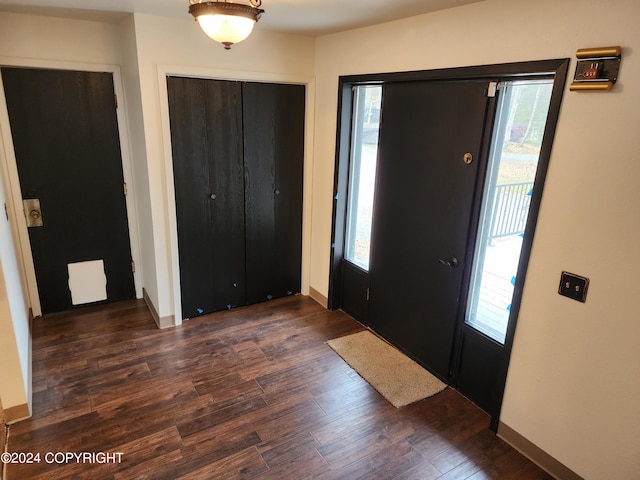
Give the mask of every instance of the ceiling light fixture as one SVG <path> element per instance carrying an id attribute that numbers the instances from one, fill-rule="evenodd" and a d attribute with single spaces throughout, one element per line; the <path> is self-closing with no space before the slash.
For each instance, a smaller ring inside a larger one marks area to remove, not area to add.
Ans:
<path id="1" fill-rule="evenodd" d="M 262 0 L 250 0 L 251 5 L 235 3 L 231 0 L 189 0 L 189 13 L 193 15 L 203 30 L 209 37 L 223 45 L 225 49 L 229 50 L 233 44 L 243 41 L 250 35 L 255 24 L 265 11 L 257 7 L 261 7 Z"/>

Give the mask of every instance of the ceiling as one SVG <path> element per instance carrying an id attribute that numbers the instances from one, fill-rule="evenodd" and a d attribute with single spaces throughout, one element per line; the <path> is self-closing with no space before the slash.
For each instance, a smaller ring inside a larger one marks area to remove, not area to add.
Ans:
<path id="1" fill-rule="evenodd" d="M 477 2 L 483 0 L 263 0 L 262 7 L 266 12 L 259 22 L 263 29 L 310 35 L 322 35 L 385 22 Z M 189 18 L 188 9 L 189 0 L 0 0 L 0 11 L 62 17 L 98 21 L 118 21 L 128 13 L 134 12 L 179 18 Z M 249 4 L 249 0 L 236 0 L 236 2 Z"/>

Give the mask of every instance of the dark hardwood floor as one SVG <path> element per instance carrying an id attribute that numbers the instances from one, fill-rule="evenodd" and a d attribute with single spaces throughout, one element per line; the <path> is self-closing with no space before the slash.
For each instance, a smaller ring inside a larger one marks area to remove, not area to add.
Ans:
<path id="1" fill-rule="evenodd" d="M 143 301 L 128 301 L 101 307 L 93 307 L 35 320 L 33 332 L 33 418 L 9 427 L 9 452 L 40 453 L 40 464 L 8 464 L 6 480 L 27 479 L 280 479 L 501 479 L 549 479 L 548 475 L 488 431 L 489 417 L 452 389 L 402 409 L 396 409 L 367 384 L 324 343 L 329 339 L 362 330 L 362 326 L 341 312 L 328 312 L 309 298 L 298 296 L 191 319 L 178 328 L 158 331 Z M 122 453 L 120 463 L 65 462 L 59 452 Z"/>

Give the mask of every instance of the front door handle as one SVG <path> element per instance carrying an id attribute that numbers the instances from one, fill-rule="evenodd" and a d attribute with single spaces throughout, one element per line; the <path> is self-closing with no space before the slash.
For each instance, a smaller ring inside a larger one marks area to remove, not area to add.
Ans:
<path id="1" fill-rule="evenodd" d="M 439 259 L 439 263 L 441 263 L 443 265 L 454 268 L 458 266 L 459 262 L 457 258 L 455 257 L 451 257 L 449 260 Z"/>

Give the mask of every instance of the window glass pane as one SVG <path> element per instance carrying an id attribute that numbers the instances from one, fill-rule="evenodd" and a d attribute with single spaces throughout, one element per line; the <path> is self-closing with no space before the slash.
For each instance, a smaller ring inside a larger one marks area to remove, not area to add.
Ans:
<path id="1" fill-rule="evenodd" d="M 529 207 L 553 85 L 553 80 L 537 80 L 533 81 L 509 82 L 501 84 L 500 101 L 493 137 L 473 266 L 469 301 L 465 321 L 471 326 L 499 342 L 504 343 Z"/>
<path id="2" fill-rule="evenodd" d="M 349 192 L 347 218 L 345 254 L 346 259 L 368 271 L 369 266 L 371 230 L 376 164 L 378 148 L 378 133 L 379 129 L 382 86 L 355 86 L 352 125 L 352 135 L 350 156 Z"/>

